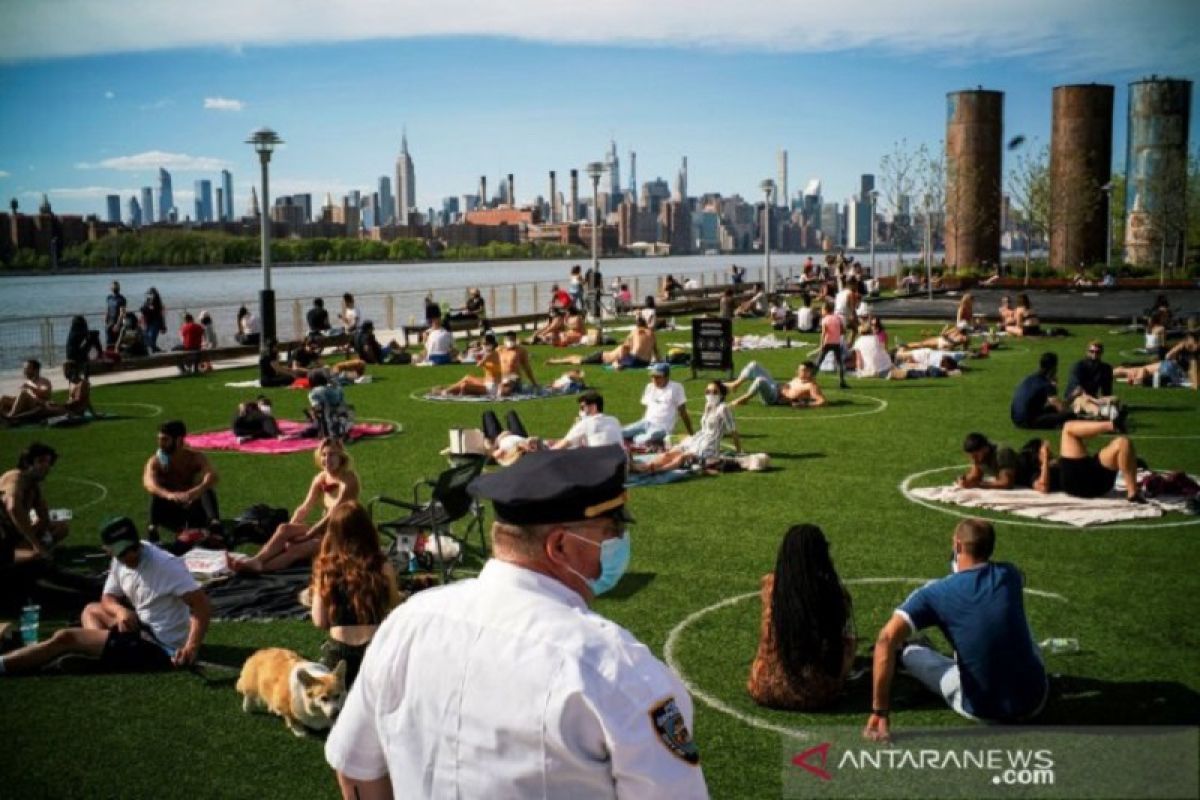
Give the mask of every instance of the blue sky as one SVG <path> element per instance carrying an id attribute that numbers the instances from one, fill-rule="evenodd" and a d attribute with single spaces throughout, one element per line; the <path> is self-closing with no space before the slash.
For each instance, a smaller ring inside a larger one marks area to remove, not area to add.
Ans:
<path id="1" fill-rule="evenodd" d="M 105 194 L 113 190 L 126 199 L 142 185 L 154 185 L 159 164 L 172 170 L 180 212 L 189 214 L 192 182 L 228 167 L 234 174 L 236 211 L 242 211 L 258 166 L 245 136 L 256 127 L 269 124 L 288 142 L 272 161 L 272 193 L 372 190 L 379 175 L 391 173 L 404 128 L 415 164 L 418 206 L 439 205 L 443 196 L 474 192 L 481 173 L 493 188 L 502 174 L 514 172 L 519 202 L 547 192 L 547 170 L 557 169 L 564 190 L 567 170 L 600 158 L 615 138 L 626 182 L 630 148 L 638 153 L 638 182 L 660 176 L 672 181 L 682 155 L 689 157 L 689 193 L 711 191 L 757 198 L 760 179 L 776 176 L 776 150 L 789 150 L 791 191 L 818 176 L 827 199 L 845 199 L 899 138 L 936 147 L 945 134 L 945 92 L 979 85 L 1006 92 L 1005 133 L 1049 141 L 1051 88 L 1062 83 L 1101 81 L 1117 85 L 1113 166 L 1123 168 L 1126 83 L 1153 73 L 1200 78 L 1200 3 L 1158 0 L 1142 3 L 1013 0 L 1003 5 L 938 1 L 910 4 L 905 15 L 868 1 L 716 4 L 668 0 L 651 10 L 633 0 L 614 0 L 601 11 L 523 0 L 502 4 L 449 0 L 436 5 L 364 0 L 355 3 L 261 0 L 249 15 L 240 4 L 213 0 L 201 8 L 146 0 L 48 0 L 4 7 L 0 38 L 0 194 L 31 209 L 44 191 L 59 211 L 103 214 Z M 1193 150 L 1200 129 L 1193 101 Z"/>

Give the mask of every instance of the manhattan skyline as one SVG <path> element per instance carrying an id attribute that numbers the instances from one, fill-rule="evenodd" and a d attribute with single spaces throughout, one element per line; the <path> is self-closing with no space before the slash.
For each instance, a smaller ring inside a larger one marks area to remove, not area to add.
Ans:
<path id="1" fill-rule="evenodd" d="M 791 195 L 817 177 L 828 199 L 847 199 L 898 140 L 935 147 L 944 139 L 946 92 L 979 86 L 1005 91 L 1005 134 L 1049 144 L 1051 87 L 1070 82 L 1115 84 L 1114 169 L 1123 170 L 1127 83 L 1152 74 L 1200 80 L 1200 47 L 1186 33 L 1200 28 L 1200 5 L 1161 1 L 1132 8 L 1116 3 L 1064 3 L 1050 10 L 1022 0 L 995 10 L 925 2 L 902 21 L 869 3 L 815 3 L 800 14 L 788 4 L 757 3 L 734 21 L 727 7 L 707 4 L 647 11 L 625 1 L 609 4 L 601 25 L 588 10 L 589 34 L 579 35 L 562 10 L 537 16 L 549 5 L 517 2 L 506 19 L 484 13 L 473 24 L 450 30 L 427 8 L 329 3 L 349 18 L 324 32 L 304 28 L 301 5 L 264 4 L 285 18 L 277 27 L 250 20 L 236 32 L 217 29 L 192 9 L 173 21 L 162 21 L 150 3 L 126 3 L 122 34 L 104 25 L 66 32 L 68 41 L 40 34 L 51 11 L 37 3 L 4 13 L 13 23 L 0 38 L 0 186 L 0 194 L 30 209 L 45 191 L 58 212 L 104 214 L 107 194 L 138 195 L 165 167 L 176 179 L 174 206 L 189 216 L 197 180 L 220 186 L 221 169 L 233 172 L 234 215 L 241 215 L 259 172 L 245 138 L 255 127 L 271 125 L 286 141 L 272 160 L 272 194 L 372 192 L 382 176 L 392 176 L 404 134 L 416 169 L 416 208 L 440 208 L 442 198 L 476 192 L 480 174 L 493 182 L 513 172 L 518 204 L 548 193 L 548 171 L 557 171 L 561 192 L 569 171 L 606 158 L 612 139 L 617 141 L 622 187 L 628 186 L 628 152 L 636 150 L 638 183 L 661 178 L 673 184 L 682 157 L 689 161 L 689 195 L 713 192 L 758 200 L 760 180 L 777 177 L 777 152 L 787 149 Z M 362 7 L 384 18 L 378 25 L 357 30 Z M 676 24 L 675 34 L 649 35 L 648 23 Z M 65 0 L 85 17 L 90 4 Z M 1029 31 L 1012 24 L 1024 13 Z"/>

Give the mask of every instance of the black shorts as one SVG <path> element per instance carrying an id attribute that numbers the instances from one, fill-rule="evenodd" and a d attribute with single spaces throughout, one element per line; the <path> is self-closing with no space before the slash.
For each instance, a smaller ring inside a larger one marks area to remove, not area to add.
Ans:
<path id="1" fill-rule="evenodd" d="M 138 632 L 120 632 L 113 628 L 109 633 L 99 661 L 105 668 L 116 671 L 126 671 L 131 672 L 168 670 L 173 666 L 171 658 L 163 647 L 145 638 Z"/>
<path id="2" fill-rule="evenodd" d="M 1060 458 L 1061 488 L 1069 495 L 1085 498 L 1103 497 L 1113 489 L 1118 472 L 1104 467 L 1096 455 L 1083 458 Z"/>

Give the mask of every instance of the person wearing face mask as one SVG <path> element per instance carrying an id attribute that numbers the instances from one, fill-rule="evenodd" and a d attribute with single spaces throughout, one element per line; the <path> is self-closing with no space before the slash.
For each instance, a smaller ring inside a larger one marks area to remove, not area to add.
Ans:
<path id="1" fill-rule="evenodd" d="M 314 460 L 319 471 L 311 482 L 304 501 L 295 511 L 289 521 L 278 526 L 270 538 L 254 556 L 248 559 L 228 558 L 230 569 L 239 572 L 266 572 L 284 569 L 299 561 L 306 561 L 317 555 L 332 513 L 338 506 L 359 500 L 360 483 L 351 458 L 340 441 L 333 439 L 324 439 L 315 451 Z M 308 521 L 313 512 L 320 509 L 324 512 L 314 524 Z"/>
<path id="2" fill-rule="evenodd" d="M 995 545 L 995 531 L 990 522 L 976 517 L 960 520 L 952 537 L 952 574 L 916 589 L 895 611 L 878 636 L 874 650 L 872 711 L 862 735 L 865 739 L 890 742 L 890 692 L 897 652 L 906 670 L 964 718 L 994 722 L 1022 722 L 1038 716 L 1049 694 L 1047 675 L 1023 606 L 1024 576 L 1014 564 L 991 561 Z M 910 635 L 935 625 L 955 648 L 954 659 L 939 653 L 925 641 L 906 641 Z"/>
<path id="3" fill-rule="evenodd" d="M 725 402 L 729 390 L 722 382 L 714 380 L 707 385 L 705 391 L 705 408 L 698 431 L 682 440 L 679 444 L 647 462 L 632 461 L 632 471 L 654 473 L 675 469 L 695 463 L 704 464 L 719 457 L 721 442 L 726 435 L 731 436 L 738 451 L 742 449 L 741 441 L 732 412 Z"/>
<path id="4" fill-rule="evenodd" d="M 550 445 L 551 449 L 559 449 L 581 447 L 592 447 L 623 444 L 622 425 L 616 417 L 604 413 L 604 398 L 598 391 L 590 390 L 579 396 L 579 418 L 563 437 Z"/>
<path id="5" fill-rule="evenodd" d="M 34 441 L 19 455 L 16 467 L 0 475 L 0 501 L 4 505 L 0 522 L 0 564 L 22 563 L 35 559 L 50 559 L 53 548 L 68 536 L 68 523 L 64 521 L 52 521 L 42 491 L 42 485 L 57 460 L 57 452 L 50 446 Z"/>
<path id="6" fill-rule="evenodd" d="M 477 577 L 415 594 L 388 617 L 374 637 L 356 682 L 325 745 L 325 755 L 346 798 L 535 796 L 540 797 L 707 798 L 699 752 L 691 737 L 693 706 L 683 682 L 626 630 L 588 609 L 594 598 L 617 585 L 630 560 L 624 451 L 619 446 L 532 452 L 510 467 L 473 480 L 471 493 L 494 504 L 493 555 Z"/>
<path id="7" fill-rule="evenodd" d="M 146 531 L 149 541 L 158 542 L 160 537 L 159 529 L 164 527 L 177 533 L 186 529 L 206 528 L 213 533 L 222 533 L 217 497 L 213 488 L 218 481 L 218 476 L 205 455 L 186 446 L 186 427 L 182 421 L 174 420 L 161 424 L 157 436 L 158 450 L 147 460 L 143 473 L 143 486 L 150 496 L 149 521 Z"/>

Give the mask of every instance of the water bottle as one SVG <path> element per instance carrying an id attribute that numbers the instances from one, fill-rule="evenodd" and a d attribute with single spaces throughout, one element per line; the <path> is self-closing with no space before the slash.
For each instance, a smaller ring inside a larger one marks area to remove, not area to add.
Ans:
<path id="1" fill-rule="evenodd" d="M 408 574 L 416 574 L 419 570 L 419 564 L 415 552 L 410 552 L 408 564 Z"/>
<path id="2" fill-rule="evenodd" d="M 1080 645 L 1078 639 L 1074 638 L 1049 638 L 1041 642 L 1039 646 L 1042 650 L 1052 654 L 1072 654 L 1080 652 Z"/>
<path id="3" fill-rule="evenodd" d="M 1159 370 L 1156 370 L 1152 377 L 1152 386 L 1156 389 L 1160 388 L 1161 384 L 1161 374 Z"/>
<path id="4" fill-rule="evenodd" d="M 20 622 L 20 627 L 23 641 L 25 645 L 30 645 L 38 642 L 38 636 L 40 617 L 40 605 L 30 603 L 23 607 Z"/>

